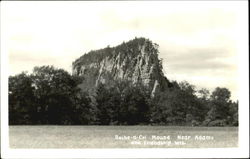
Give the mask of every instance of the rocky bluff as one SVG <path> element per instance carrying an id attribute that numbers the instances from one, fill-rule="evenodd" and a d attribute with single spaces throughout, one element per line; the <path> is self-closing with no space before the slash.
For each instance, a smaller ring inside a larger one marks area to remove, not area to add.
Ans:
<path id="1" fill-rule="evenodd" d="M 108 84 L 115 80 L 124 80 L 129 81 L 133 84 L 140 83 L 149 88 L 153 95 L 157 90 L 164 90 L 168 88 L 170 84 L 168 80 L 164 75 L 162 69 L 162 64 L 158 57 L 158 48 L 159 46 L 148 39 L 144 38 L 137 38 L 123 43 L 115 47 L 108 47 L 99 50 L 91 51 L 83 55 L 79 58 L 74 61 L 72 65 L 73 71 L 72 69 L 73 75 L 83 76 L 83 81 L 80 87 L 84 89 L 90 89 L 96 87 L 100 83 L 104 83 Z"/>

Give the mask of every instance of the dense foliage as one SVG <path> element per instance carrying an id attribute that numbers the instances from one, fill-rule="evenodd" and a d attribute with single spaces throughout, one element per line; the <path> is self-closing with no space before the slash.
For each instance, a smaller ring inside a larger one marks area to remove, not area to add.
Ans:
<path id="1" fill-rule="evenodd" d="M 140 124 L 147 125 L 170 125 L 205 126 L 238 126 L 238 102 L 234 102 L 230 100 L 230 91 L 226 88 L 221 88 L 217 87 L 211 94 L 206 89 L 196 90 L 195 87 L 187 82 L 172 82 L 172 87 L 161 92 L 157 92 L 152 98 L 150 90 L 140 84 L 133 85 L 128 81 L 114 81 L 108 84 L 99 84 L 93 91 L 89 92 L 79 88 L 79 84 L 84 80 L 79 77 L 73 76 L 61 69 L 57 69 L 52 66 L 44 66 L 40 67 L 35 67 L 31 74 L 23 73 L 9 77 L 9 124 L 32 124 L 87 125 L 136 125 Z"/>

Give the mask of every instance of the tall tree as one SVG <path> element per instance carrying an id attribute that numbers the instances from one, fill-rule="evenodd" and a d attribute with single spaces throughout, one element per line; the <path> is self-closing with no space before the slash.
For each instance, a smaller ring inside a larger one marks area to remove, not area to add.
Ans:
<path id="1" fill-rule="evenodd" d="M 75 92 L 79 83 L 67 72 L 62 69 L 57 69 L 52 66 L 43 66 L 39 67 L 35 67 L 33 71 L 32 78 L 33 84 L 35 88 L 34 92 L 36 97 L 38 101 L 37 106 L 39 110 L 38 117 L 40 119 L 39 123 L 46 124 L 69 124 L 72 122 L 71 119 L 70 114 L 72 114 L 72 110 L 71 106 L 73 105 L 72 96 Z"/>
<path id="2" fill-rule="evenodd" d="M 34 88 L 32 85 L 32 81 L 30 77 L 27 73 L 23 72 L 23 73 L 13 76 L 10 76 L 9 79 L 9 123 L 12 124 L 32 124 L 34 121 L 36 117 L 36 109 L 35 105 L 36 99 L 34 95 Z"/>
<path id="3" fill-rule="evenodd" d="M 147 100 L 149 97 L 149 93 L 148 93 L 144 90 L 142 86 L 138 85 L 138 86 L 127 87 L 127 88 L 124 94 L 121 106 L 124 110 L 125 107 L 125 110 L 121 111 L 125 117 L 127 124 L 132 125 L 143 123 L 148 123 L 149 119 L 149 104 Z"/>
<path id="4" fill-rule="evenodd" d="M 99 122 L 99 124 L 104 125 L 108 125 L 110 124 L 113 112 L 112 105 L 113 103 L 110 102 L 110 99 L 112 95 L 109 89 L 104 84 L 100 83 L 97 88 L 96 93 L 96 97 L 95 97 L 97 109 L 97 118 Z"/>
<path id="5" fill-rule="evenodd" d="M 223 88 L 217 87 L 212 93 L 210 99 L 210 109 L 205 120 L 208 125 L 215 126 L 223 126 L 229 123 L 227 121 L 230 117 L 230 113 L 229 109 L 230 105 L 230 99 L 231 93 L 227 88 Z"/>

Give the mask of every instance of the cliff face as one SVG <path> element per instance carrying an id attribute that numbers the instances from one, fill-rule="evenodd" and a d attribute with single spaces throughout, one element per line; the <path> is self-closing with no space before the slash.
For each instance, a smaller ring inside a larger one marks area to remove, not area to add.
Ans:
<path id="1" fill-rule="evenodd" d="M 137 38 L 135 39 L 112 48 L 110 47 L 94 51 L 90 51 L 89 53 L 85 54 L 75 61 L 73 63 L 73 74 L 76 75 L 83 76 L 84 80 L 82 86 L 83 87 L 94 87 L 98 85 L 98 83 L 107 83 L 114 80 L 125 80 L 130 81 L 134 84 L 140 82 L 151 90 L 152 94 L 159 89 L 163 90 L 168 88 L 169 82 L 162 72 L 162 67 L 161 62 L 158 58 L 158 45 L 153 43 L 149 40 L 144 38 Z"/>

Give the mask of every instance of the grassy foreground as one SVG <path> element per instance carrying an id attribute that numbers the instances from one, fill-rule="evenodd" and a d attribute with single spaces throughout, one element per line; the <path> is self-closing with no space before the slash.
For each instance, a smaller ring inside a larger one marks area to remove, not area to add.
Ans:
<path id="1" fill-rule="evenodd" d="M 238 143 L 238 127 L 183 127 L 175 126 L 177 127 L 161 126 L 9 126 L 10 148 L 211 148 L 216 147 L 220 148 L 225 147 L 237 147 Z"/>

